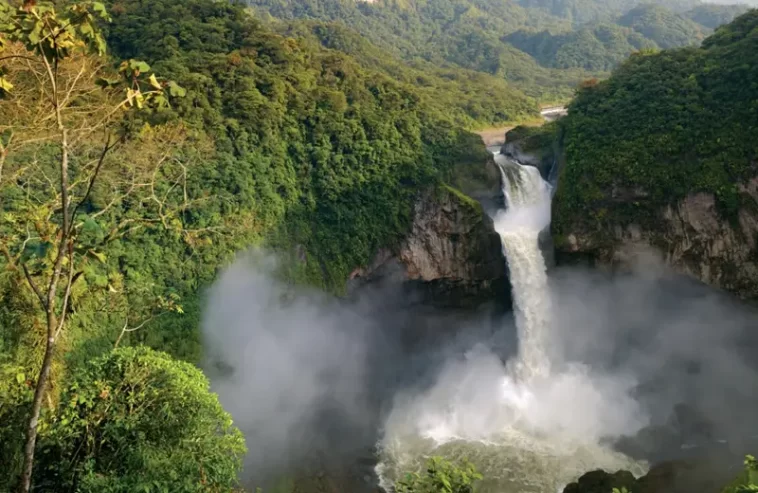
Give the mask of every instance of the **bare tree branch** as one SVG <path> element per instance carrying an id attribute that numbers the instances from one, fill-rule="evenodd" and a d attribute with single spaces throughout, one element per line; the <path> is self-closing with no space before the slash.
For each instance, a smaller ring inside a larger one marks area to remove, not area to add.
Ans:
<path id="1" fill-rule="evenodd" d="M 29 285 L 32 289 L 38 298 L 44 310 L 48 307 L 45 299 L 30 274 L 25 264 L 22 264 L 22 269 Z"/>
<path id="2" fill-rule="evenodd" d="M 136 331 L 144 327 L 144 326 L 155 318 L 155 316 L 151 316 L 138 325 L 132 328 L 128 328 L 128 312 L 126 318 L 126 319 L 122 330 L 114 344 L 114 349 L 118 347 L 124 335 L 127 333 Z"/>
<path id="3" fill-rule="evenodd" d="M 106 156 L 109 151 L 114 147 L 110 145 L 110 136 L 107 136 L 106 142 L 104 146 L 94 171 L 92 175 L 85 193 L 83 197 L 76 205 L 73 209 L 72 216 L 71 214 L 72 223 L 69 230 L 69 235 L 73 227 L 73 221 L 76 216 L 76 214 L 81 205 L 88 200 L 94 184 L 98 177 Z"/>
<path id="4" fill-rule="evenodd" d="M 57 329 L 56 329 L 54 338 L 57 340 L 57 338 L 64 326 L 66 319 L 66 313 L 71 295 L 71 289 L 74 279 L 74 269 L 73 246 L 69 245 L 68 279 L 62 302 L 62 306 Z"/>

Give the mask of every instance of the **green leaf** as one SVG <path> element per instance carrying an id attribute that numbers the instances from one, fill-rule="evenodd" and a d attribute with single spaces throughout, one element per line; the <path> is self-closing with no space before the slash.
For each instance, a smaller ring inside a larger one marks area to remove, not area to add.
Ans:
<path id="1" fill-rule="evenodd" d="M 25 374 L 23 373 L 19 373 L 17 374 L 16 375 L 16 380 L 18 384 L 22 384 L 25 382 L 26 378 Z"/>
<path id="2" fill-rule="evenodd" d="M 93 1 L 92 7 L 95 12 L 101 15 L 101 17 L 107 17 L 107 10 L 105 6 L 102 2 L 96 2 L 98 1 L 94 2 Z"/>
<path id="3" fill-rule="evenodd" d="M 158 81 L 155 75 L 156 74 L 151 74 L 149 78 L 149 81 L 152 87 L 158 90 L 161 90 L 162 88 L 161 84 Z"/>
<path id="4" fill-rule="evenodd" d="M 98 78 L 95 82 L 99 87 L 105 88 L 112 87 L 118 84 L 121 81 L 104 78 Z"/>
<path id="5" fill-rule="evenodd" d="M 89 253 L 99 261 L 104 264 L 107 262 L 107 258 L 105 254 L 101 252 L 98 252 L 94 250 L 89 250 Z"/>
<path id="6" fill-rule="evenodd" d="M 170 81 L 168 85 L 169 89 L 169 92 L 172 97 L 184 97 L 186 94 L 186 90 L 175 82 L 174 81 Z"/>
<path id="7" fill-rule="evenodd" d="M 135 71 L 142 73 L 148 72 L 150 71 L 150 67 L 146 62 L 135 60 L 130 60 L 130 68 Z"/>

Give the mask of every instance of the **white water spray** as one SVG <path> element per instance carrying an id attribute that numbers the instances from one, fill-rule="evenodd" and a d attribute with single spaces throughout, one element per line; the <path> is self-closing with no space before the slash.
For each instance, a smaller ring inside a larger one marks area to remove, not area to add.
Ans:
<path id="1" fill-rule="evenodd" d="M 406 471 L 421 467 L 426 456 L 439 454 L 451 460 L 470 459 L 486 478 L 478 490 L 488 493 L 552 493 L 584 472 L 597 468 L 612 470 L 625 469 L 641 474 L 646 467 L 601 444 L 602 439 L 635 431 L 644 425 L 638 414 L 637 404 L 627 395 L 634 382 L 615 377 L 593 375 L 587 367 L 575 364 L 556 369 L 550 359 L 550 331 L 554 329 L 553 316 L 545 262 L 539 247 L 539 235 L 550 223 L 551 187 L 543 180 L 536 168 L 522 165 L 496 153 L 494 158 L 501 169 L 506 208 L 494 216 L 495 228 L 500 235 L 510 273 L 519 343 L 518 357 L 505 367 L 497 356 L 484 346 L 471 349 L 462 361 L 454 361 L 439 375 L 436 385 L 421 395 L 400 395 L 385 425 L 384 436 L 379 445 L 381 460 L 377 468 L 382 487 L 389 492 L 394 480 Z"/>

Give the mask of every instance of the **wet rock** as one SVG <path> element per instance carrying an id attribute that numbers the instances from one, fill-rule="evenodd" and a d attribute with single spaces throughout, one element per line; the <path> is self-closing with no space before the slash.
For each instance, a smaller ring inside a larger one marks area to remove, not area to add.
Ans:
<path id="1" fill-rule="evenodd" d="M 630 492 L 637 481 L 630 471 L 619 471 L 613 474 L 600 470 L 595 470 L 587 473 L 580 477 L 577 482 L 569 484 L 563 491 L 563 493 L 611 493 L 614 488 L 625 488 Z"/>

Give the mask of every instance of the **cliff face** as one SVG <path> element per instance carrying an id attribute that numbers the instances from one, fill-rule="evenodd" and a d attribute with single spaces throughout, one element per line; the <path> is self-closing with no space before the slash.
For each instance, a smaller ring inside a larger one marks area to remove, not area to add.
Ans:
<path id="1" fill-rule="evenodd" d="M 743 204 L 732 218 L 725 218 L 717 208 L 716 196 L 709 193 L 692 193 L 676 203 L 659 209 L 653 218 L 648 218 L 643 222 L 632 220 L 612 224 L 596 229 L 590 229 L 585 225 L 577 224 L 562 232 L 562 240 L 558 244 L 560 258 L 569 259 L 576 254 L 589 256 L 603 265 L 623 265 L 634 252 L 644 249 L 653 249 L 661 253 L 665 261 L 676 272 L 690 276 L 710 285 L 733 292 L 744 298 L 758 298 L 758 177 L 738 186 Z M 618 206 L 624 206 L 628 202 L 645 198 L 639 192 L 620 195 Z M 554 214 L 562 214 L 559 208 Z"/>
<path id="2" fill-rule="evenodd" d="M 399 249 L 398 258 L 406 268 L 408 278 L 413 280 L 432 281 L 442 279 L 453 279 L 467 281 L 490 281 L 504 277 L 505 269 L 499 236 L 495 232 L 491 221 L 476 202 L 450 189 L 443 189 L 438 191 L 425 193 L 416 205 L 412 230 Z"/>
<path id="3" fill-rule="evenodd" d="M 415 204 L 413 222 L 410 232 L 397 248 L 381 250 L 369 267 L 355 270 L 350 277 L 353 286 L 364 282 L 390 278 L 397 281 L 410 283 L 420 287 L 436 303 L 447 305 L 469 306 L 507 293 L 506 267 L 502 254 L 500 239 L 491 221 L 478 202 L 451 187 L 444 186 L 423 192 Z"/>

